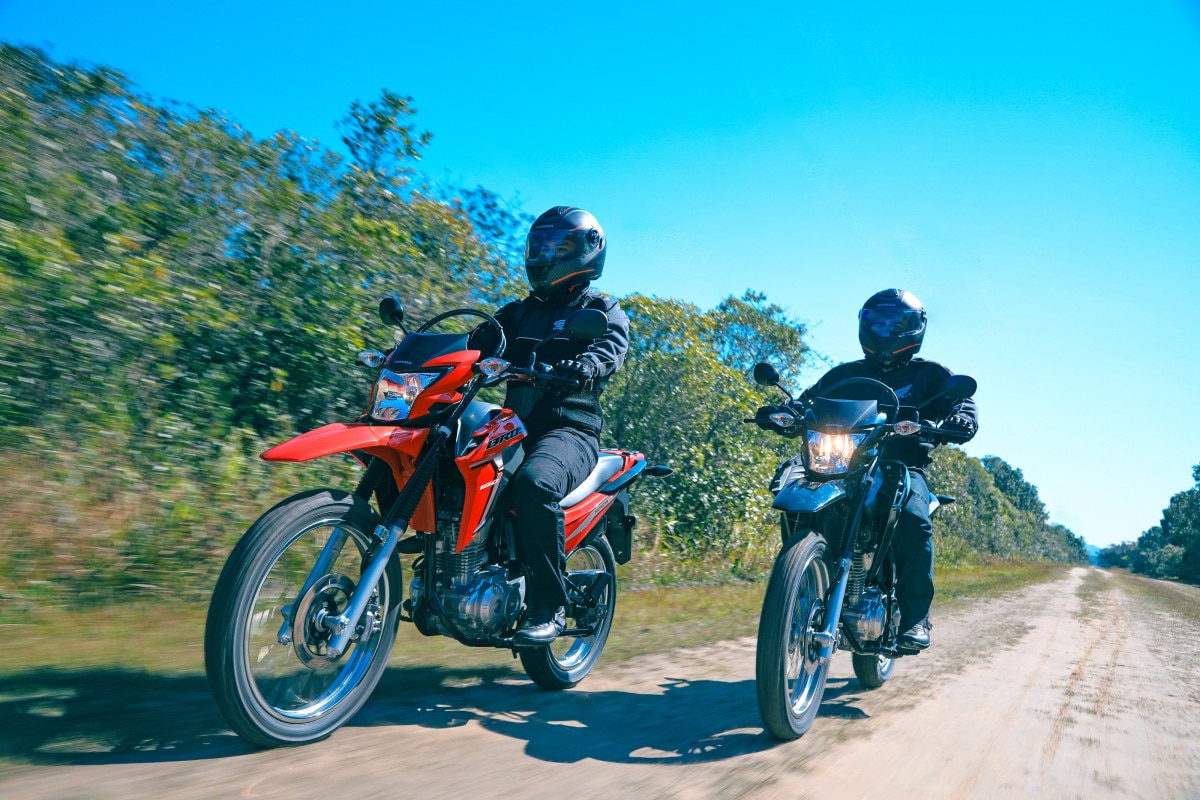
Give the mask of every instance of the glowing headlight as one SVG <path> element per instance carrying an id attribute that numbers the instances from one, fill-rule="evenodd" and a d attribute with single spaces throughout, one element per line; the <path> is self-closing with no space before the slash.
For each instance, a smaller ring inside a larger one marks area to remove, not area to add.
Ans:
<path id="1" fill-rule="evenodd" d="M 441 373 L 394 373 L 385 369 L 380 372 L 373 389 L 370 415 L 373 419 L 381 421 L 395 421 L 408 419 L 412 405 L 418 395 L 439 377 Z"/>
<path id="2" fill-rule="evenodd" d="M 809 459 L 809 469 L 815 472 L 828 474 L 839 473 L 846 471 L 858 445 L 865 439 L 867 434 L 828 434 L 809 429 L 807 436 Z"/>

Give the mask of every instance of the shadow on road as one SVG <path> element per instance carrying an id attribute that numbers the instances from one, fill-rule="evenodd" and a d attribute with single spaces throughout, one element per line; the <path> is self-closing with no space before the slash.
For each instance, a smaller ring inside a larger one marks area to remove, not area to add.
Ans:
<path id="1" fill-rule="evenodd" d="M 440 729 L 457 727 L 474 720 L 488 730 L 525 741 L 529 756 L 551 762 L 573 762 L 585 758 L 624 763 L 689 763 L 718 760 L 770 748 L 777 744 L 762 733 L 752 680 L 733 682 L 663 678 L 656 694 L 578 689 L 560 693 L 541 692 L 510 667 L 491 667 L 456 670 L 437 667 L 389 668 L 371 700 L 349 725 L 353 727 L 412 726 Z M 253 750 L 230 732 L 217 711 L 203 676 L 170 676 L 109 670 L 101 671 L 43 671 L 6 678 L 0 688 L 0 762 L 37 765 L 168 762 L 220 758 L 248 753 Z M 829 681 L 820 716 L 854 720 L 868 717 L 853 705 L 860 689 L 856 681 L 836 677 Z"/>

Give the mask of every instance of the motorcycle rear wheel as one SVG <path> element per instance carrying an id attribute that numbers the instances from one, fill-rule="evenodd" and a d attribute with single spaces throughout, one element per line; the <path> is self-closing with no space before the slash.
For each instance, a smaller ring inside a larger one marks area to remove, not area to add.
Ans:
<path id="1" fill-rule="evenodd" d="M 399 560 L 393 557 L 374 591 L 372 601 L 345 653 L 332 658 L 325 649 L 331 634 L 320 622 L 344 611 L 361 578 L 366 553 L 375 540 L 372 533 L 381 520 L 368 501 L 350 493 L 323 488 L 299 494 L 278 504 L 252 525 L 231 554 L 216 585 L 209 608 L 205 634 L 205 666 L 209 684 L 221 714 L 239 736 L 258 747 L 295 746 L 324 739 L 353 716 L 366 701 L 384 672 L 398 626 L 402 581 Z M 313 569 L 322 557 L 326 561 L 320 570 Z M 363 630 L 370 617 L 370 632 Z"/>
<path id="2" fill-rule="evenodd" d="M 594 627 L 591 636 L 561 637 L 548 646 L 517 650 L 525 673 L 541 688 L 550 691 L 558 691 L 572 688 L 585 678 L 599 659 L 611 629 L 617 594 L 616 566 L 613 552 L 605 536 L 601 535 L 590 543 L 576 548 L 567 556 L 567 572 L 586 570 L 604 570 L 613 577 L 601 595 L 596 609 L 575 610 L 575 615 L 567 617 L 567 628 Z"/>
<path id="3" fill-rule="evenodd" d="M 759 709 L 767 734 L 784 741 L 798 739 L 810 728 L 819 710 L 829 669 L 829 663 L 821 664 L 816 657 L 818 646 L 812 635 L 824 626 L 826 615 L 824 599 L 829 587 L 828 570 L 822 558 L 826 547 L 825 539 L 816 532 L 799 532 L 789 539 L 776 559 L 765 595 L 758 635 L 756 662 L 756 686 Z"/>
<path id="4" fill-rule="evenodd" d="M 895 665 L 895 660 L 884 656 L 853 653 L 852 660 L 854 672 L 859 682 L 864 688 L 873 689 L 881 687 L 889 678 Z"/>

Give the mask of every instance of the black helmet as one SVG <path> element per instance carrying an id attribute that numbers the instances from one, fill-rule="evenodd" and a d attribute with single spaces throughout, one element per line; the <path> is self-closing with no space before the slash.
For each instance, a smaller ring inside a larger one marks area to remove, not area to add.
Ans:
<path id="1" fill-rule="evenodd" d="M 897 289 L 888 289 L 877 293 L 867 300 L 859 314 L 859 340 L 866 358 L 880 363 L 886 370 L 907 363 L 920 349 L 926 327 L 927 315 L 920 301 L 912 293 Z"/>
<path id="2" fill-rule="evenodd" d="M 594 280 L 601 276 L 605 260 L 606 242 L 603 231 L 596 219 L 587 211 L 575 207 L 559 206 L 548 210 L 535 220 L 528 234 L 525 255 L 525 264 L 529 281 L 535 291 L 548 291 Z"/>

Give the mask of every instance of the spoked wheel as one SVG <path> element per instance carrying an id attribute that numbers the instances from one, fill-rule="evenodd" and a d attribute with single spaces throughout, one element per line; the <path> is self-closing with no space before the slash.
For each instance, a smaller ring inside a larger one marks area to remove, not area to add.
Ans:
<path id="1" fill-rule="evenodd" d="M 345 611 L 353 594 L 363 589 L 358 584 L 379 518 L 365 499 L 330 489 L 300 494 L 273 507 L 250 528 L 234 550 L 222 571 L 210 604 L 205 633 L 205 664 L 209 683 L 222 715 L 238 735 L 255 745 L 266 747 L 303 744 L 327 737 L 362 706 L 381 677 L 397 631 L 402 586 L 399 561 L 393 557 L 377 586 L 369 588 L 370 600 L 344 653 L 332 654 L 328 648 L 336 626 L 330 623 Z"/>
<path id="2" fill-rule="evenodd" d="M 879 655 L 868 655 L 853 653 L 852 658 L 853 668 L 858 681 L 864 688 L 871 689 L 879 688 L 887 681 L 893 670 L 895 662 L 892 658 Z"/>
<path id="3" fill-rule="evenodd" d="M 827 568 L 822 558 L 826 544 L 824 538 L 815 532 L 793 536 L 776 559 L 765 595 L 758 636 L 756 667 L 756 685 L 759 707 L 766 731 L 773 737 L 784 740 L 793 740 L 803 735 L 811 726 L 819 709 L 828 673 L 828 663 L 822 664 L 816 659 L 820 648 L 813 635 L 824 627 L 826 614 L 824 600 L 829 584 Z"/>
<path id="4" fill-rule="evenodd" d="M 606 572 L 610 577 L 605 588 L 599 594 L 597 604 L 591 608 L 568 609 L 567 629 L 592 628 L 592 634 L 581 636 L 561 636 L 548 646 L 536 648 L 523 648 L 518 651 L 523 667 L 530 678 L 541 688 L 547 690 L 562 690 L 574 687 L 589 673 L 599 658 L 611 629 L 617 592 L 615 559 L 606 537 L 600 536 L 589 544 L 576 548 L 567 557 L 567 573 L 577 575 L 580 582 L 589 584 L 598 576 Z"/>

